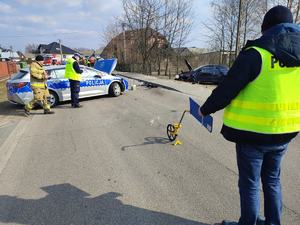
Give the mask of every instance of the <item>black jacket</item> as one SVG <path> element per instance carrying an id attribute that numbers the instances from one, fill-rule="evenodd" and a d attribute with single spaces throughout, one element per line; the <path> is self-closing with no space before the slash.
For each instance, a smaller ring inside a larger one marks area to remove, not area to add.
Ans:
<path id="1" fill-rule="evenodd" d="M 208 115 L 224 108 L 235 98 L 244 87 L 258 76 L 261 70 L 262 61 L 259 53 L 253 49 L 247 49 L 248 47 L 253 46 L 259 47 L 267 50 L 275 56 L 281 62 L 288 67 L 300 66 L 300 28 L 297 24 L 283 23 L 272 27 L 265 32 L 261 38 L 253 41 L 248 41 L 246 45 L 241 52 L 230 69 L 226 78 L 211 94 L 201 108 L 202 115 Z M 225 139 L 232 142 L 241 143 L 270 144 L 279 144 L 288 142 L 297 135 L 297 132 L 285 134 L 264 134 L 239 130 L 223 125 L 221 132 Z"/>
<path id="2" fill-rule="evenodd" d="M 73 69 L 77 72 L 75 73 L 82 74 L 83 72 L 83 70 L 81 70 L 78 62 L 76 61 L 73 63 Z M 72 57 L 72 58 L 76 60 L 74 57 Z"/>

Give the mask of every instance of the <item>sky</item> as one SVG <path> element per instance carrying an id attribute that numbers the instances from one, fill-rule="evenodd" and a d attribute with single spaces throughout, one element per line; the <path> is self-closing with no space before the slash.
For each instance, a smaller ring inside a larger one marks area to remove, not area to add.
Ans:
<path id="1" fill-rule="evenodd" d="M 101 34 L 107 25 L 112 23 L 115 17 L 122 15 L 122 0 L 0 0 L 0 46 L 6 48 L 12 47 L 15 50 L 19 50 L 24 52 L 26 44 L 48 44 L 61 38 L 62 44 L 72 48 L 77 48 L 81 47 L 88 48 L 97 49 L 105 45 Z M 209 19 L 211 15 L 210 4 L 211 0 L 194 0 L 193 10 L 194 25 L 186 46 L 191 47 L 206 47 L 207 44 L 202 34 L 205 32 L 201 24 Z"/>

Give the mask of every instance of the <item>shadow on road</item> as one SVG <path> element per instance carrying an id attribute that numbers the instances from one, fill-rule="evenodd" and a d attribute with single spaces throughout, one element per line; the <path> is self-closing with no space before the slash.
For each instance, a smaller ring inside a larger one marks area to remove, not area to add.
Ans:
<path id="1" fill-rule="evenodd" d="M 14 116 L 20 116 L 24 117 L 24 106 L 19 104 L 13 104 L 7 101 L 2 101 L 4 102 L 0 102 L 0 115 L 7 116 L 11 115 Z M 83 99 L 80 99 L 80 103 L 81 102 L 96 100 L 110 98 L 114 98 L 107 95 L 103 96 L 99 96 L 91 97 Z M 71 108 L 70 103 L 71 105 L 71 101 L 66 101 L 61 103 L 52 109 L 55 111 L 55 109 L 60 109 Z M 42 109 L 42 107 L 37 104 L 34 108 L 33 111 Z M 35 114 L 41 114 L 39 113 L 32 113 Z"/>
<path id="2" fill-rule="evenodd" d="M 20 105 L 13 104 L 7 101 L 3 101 L 5 102 L 0 102 L 0 115 L 8 116 L 11 115 L 16 116 L 20 116 L 24 117 L 24 112 L 23 107 L 24 106 Z"/>
<path id="3" fill-rule="evenodd" d="M 134 206 L 124 204 L 116 198 L 122 195 L 118 193 L 111 192 L 92 198 L 89 194 L 69 184 L 60 184 L 51 186 L 43 187 L 41 189 L 49 194 L 44 197 L 39 199 L 23 199 L 13 196 L 0 196 L 0 222 L 5 223 L 15 223 L 29 225 L 209 225 L 203 223 L 186 219 L 166 213 L 152 211 Z"/>
<path id="4" fill-rule="evenodd" d="M 170 140 L 168 138 L 158 137 L 146 137 L 144 142 L 140 144 L 134 145 L 124 146 L 120 149 L 123 151 L 128 150 L 130 148 L 138 147 L 147 145 L 162 144 L 166 144 L 170 143 Z"/>

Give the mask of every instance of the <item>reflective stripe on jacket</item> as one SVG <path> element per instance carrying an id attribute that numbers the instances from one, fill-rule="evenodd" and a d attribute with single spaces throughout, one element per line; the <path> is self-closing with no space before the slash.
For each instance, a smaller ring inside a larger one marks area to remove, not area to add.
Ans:
<path id="1" fill-rule="evenodd" d="M 66 62 L 65 74 L 65 78 L 73 80 L 80 81 L 81 79 L 81 75 L 74 70 L 73 65 L 73 64 L 76 60 L 72 58 L 69 58 Z"/>
<path id="2" fill-rule="evenodd" d="M 226 126 L 240 130 L 249 131 L 266 134 L 278 134 L 295 132 L 300 130 L 300 67 L 286 67 L 268 51 L 264 49 L 256 47 L 249 47 L 255 49 L 260 53 L 262 60 L 261 72 L 255 80 L 249 83 L 225 109 L 224 114 L 224 123 Z"/>

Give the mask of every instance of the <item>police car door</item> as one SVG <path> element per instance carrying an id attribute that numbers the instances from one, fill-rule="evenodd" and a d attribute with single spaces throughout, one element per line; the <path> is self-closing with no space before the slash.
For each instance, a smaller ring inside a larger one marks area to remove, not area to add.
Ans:
<path id="1" fill-rule="evenodd" d="M 70 95 L 69 80 L 65 78 L 65 68 L 54 68 L 56 69 L 52 69 L 51 73 L 48 75 L 52 78 L 48 81 L 49 89 L 51 89 L 57 93 L 62 100 L 63 101 L 68 100 L 71 98 Z"/>
<path id="2" fill-rule="evenodd" d="M 92 96 L 104 94 L 104 90 L 105 90 L 103 81 L 101 78 L 101 76 L 98 71 L 91 68 L 85 67 L 80 68 L 83 70 L 82 77 L 81 93 L 85 95 L 83 96 Z"/>

